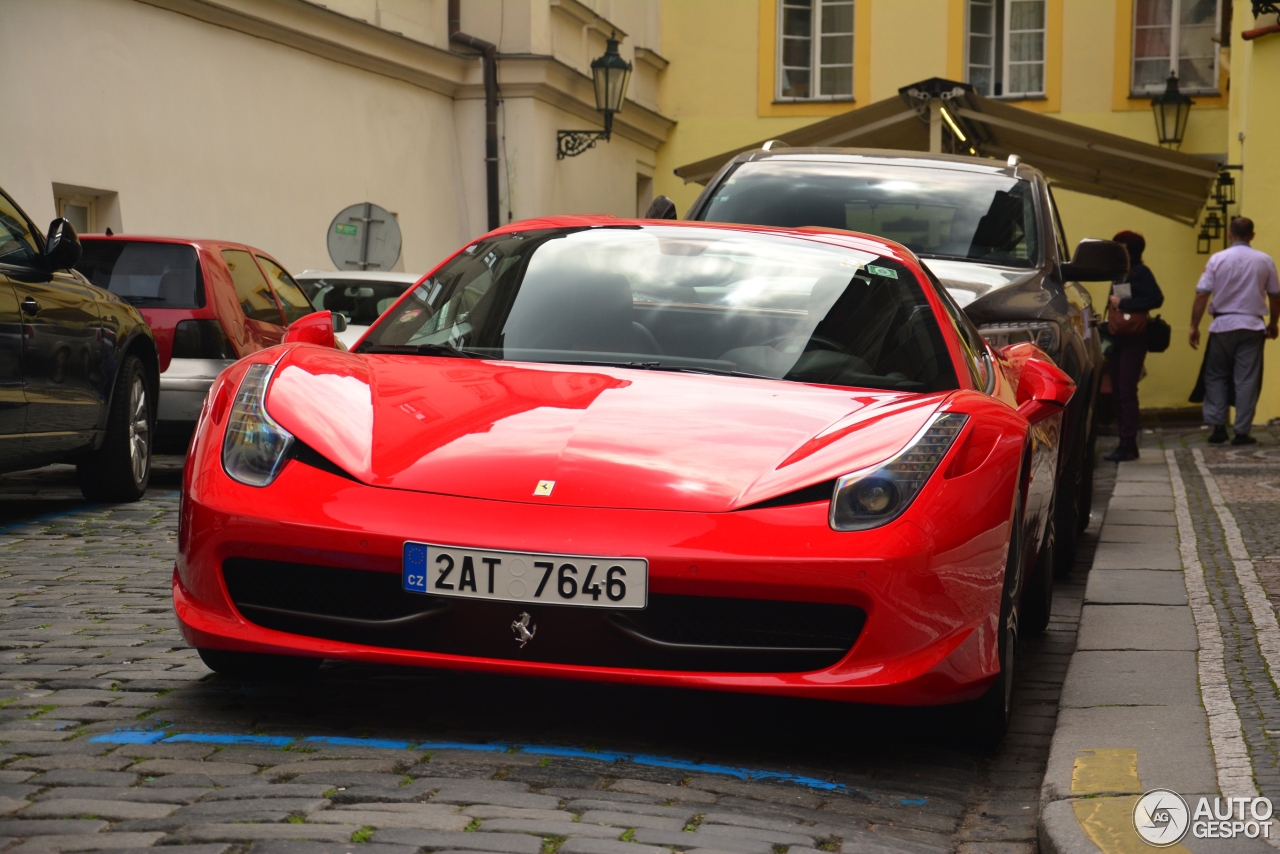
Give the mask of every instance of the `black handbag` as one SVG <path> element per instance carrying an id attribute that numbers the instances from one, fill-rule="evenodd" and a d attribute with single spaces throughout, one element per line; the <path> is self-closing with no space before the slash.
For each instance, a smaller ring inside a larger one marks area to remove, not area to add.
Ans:
<path id="1" fill-rule="evenodd" d="M 1150 315 L 1145 326 L 1145 336 L 1148 352 L 1155 353 L 1165 352 L 1169 348 L 1171 341 L 1171 326 L 1158 315 Z"/>

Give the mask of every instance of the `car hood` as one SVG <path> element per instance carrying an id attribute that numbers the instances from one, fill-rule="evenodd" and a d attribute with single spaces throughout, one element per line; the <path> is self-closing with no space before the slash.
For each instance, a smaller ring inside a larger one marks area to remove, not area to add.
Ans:
<path id="1" fill-rule="evenodd" d="M 368 356 L 299 345 L 279 362 L 267 399 L 267 410 L 285 429 L 358 480 L 373 486 L 487 499 L 573 506 L 717 512 L 750 505 L 890 458 L 920 430 L 947 393 L 924 395 L 812 386 L 788 382 L 640 370 L 410 356 Z M 555 482 L 550 495 L 534 497 L 539 481 Z"/>
<path id="2" fill-rule="evenodd" d="M 975 322 L 980 322 L 1038 318 L 1043 315 L 1058 293 L 1049 286 L 1042 270 L 991 265 L 975 262 L 940 259 L 922 259 L 922 263 L 935 275 L 957 302 Z"/>

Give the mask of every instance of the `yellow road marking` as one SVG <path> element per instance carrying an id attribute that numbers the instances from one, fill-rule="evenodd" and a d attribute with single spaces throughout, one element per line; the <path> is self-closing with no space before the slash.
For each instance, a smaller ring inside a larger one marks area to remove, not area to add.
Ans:
<path id="1" fill-rule="evenodd" d="M 1142 790 L 1137 771 L 1138 752 L 1134 749 L 1092 749 L 1079 751 L 1074 763 L 1072 777 L 1072 794 L 1077 795 L 1120 794 L 1141 794 Z"/>
<path id="2" fill-rule="evenodd" d="M 1133 810 L 1143 790 L 1137 772 L 1138 752 L 1134 749 L 1092 749 L 1079 751 L 1073 766 L 1071 794 L 1079 796 L 1071 802 L 1079 824 L 1089 838 L 1106 854 L 1151 854 L 1153 848 L 1142 840 L 1133 826 Z M 1163 849 L 1178 854 L 1191 854 L 1181 843 Z"/>

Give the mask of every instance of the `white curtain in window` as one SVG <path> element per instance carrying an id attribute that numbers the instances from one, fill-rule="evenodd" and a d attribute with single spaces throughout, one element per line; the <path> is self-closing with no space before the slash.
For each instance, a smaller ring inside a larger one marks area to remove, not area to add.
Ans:
<path id="1" fill-rule="evenodd" d="M 967 21 L 968 31 L 966 77 L 979 94 L 996 97 L 1039 97 L 1044 95 L 1045 76 L 1046 0 L 969 0 Z"/>
<path id="2" fill-rule="evenodd" d="M 781 100 L 849 99 L 853 92 L 853 56 L 854 0 L 782 0 L 779 6 L 778 80 L 777 97 Z"/>
<path id="3" fill-rule="evenodd" d="M 1221 0 L 1134 0 L 1134 18 L 1132 92 L 1139 94 L 1154 94 L 1164 89 L 1168 75 L 1176 71 L 1183 92 L 1217 92 L 1217 46 L 1213 41 Z"/>

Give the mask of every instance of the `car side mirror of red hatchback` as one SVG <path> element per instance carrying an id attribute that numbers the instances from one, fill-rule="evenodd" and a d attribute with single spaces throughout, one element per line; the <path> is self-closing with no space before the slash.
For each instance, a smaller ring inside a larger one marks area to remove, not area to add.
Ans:
<path id="1" fill-rule="evenodd" d="M 998 352 L 1009 363 L 1007 372 L 1016 388 L 1015 393 L 1019 412 L 1033 425 L 1062 412 L 1074 393 L 1076 386 L 1069 376 L 1055 365 L 1048 355 L 1034 345 L 1026 342 L 1005 346 Z"/>
<path id="2" fill-rule="evenodd" d="M 333 348 L 337 346 L 335 334 L 335 327 L 333 315 L 328 311 L 317 311 L 295 321 L 289 326 L 283 339 L 283 343 L 306 343 Z"/>

